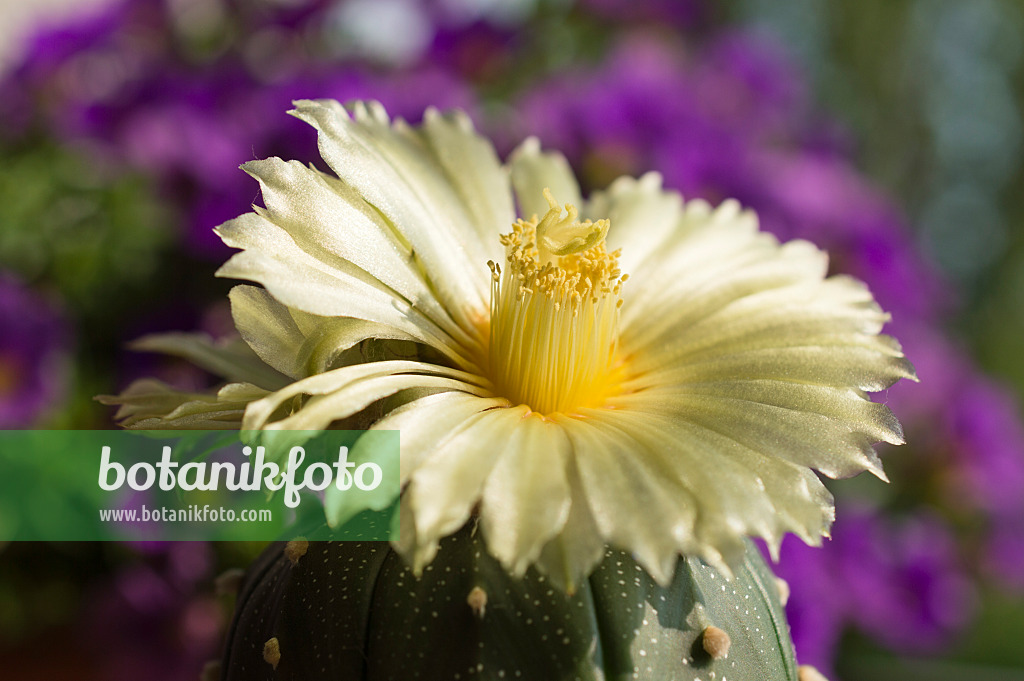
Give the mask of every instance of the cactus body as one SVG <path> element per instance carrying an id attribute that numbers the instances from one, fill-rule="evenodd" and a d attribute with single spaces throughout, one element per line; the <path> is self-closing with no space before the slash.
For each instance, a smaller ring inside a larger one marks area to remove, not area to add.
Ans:
<path id="1" fill-rule="evenodd" d="M 225 681 L 349 681 L 495 679 L 525 679 L 530 681 L 643 679 L 653 681 L 795 681 L 798 672 L 773 576 L 753 546 L 731 581 L 697 559 L 680 559 L 672 584 L 662 588 L 626 553 L 609 550 L 594 574 L 572 595 L 559 591 L 532 569 L 521 579 L 513 578 L 487 553 L 479 537 L 465 530 L 443 542 L 438 556 L 417 579 L 386 543 L 337 542 L 311 543 L 296 559 L 295 550 L 275 544 L 253 565 L 241 590 L 222 669 Z"/>

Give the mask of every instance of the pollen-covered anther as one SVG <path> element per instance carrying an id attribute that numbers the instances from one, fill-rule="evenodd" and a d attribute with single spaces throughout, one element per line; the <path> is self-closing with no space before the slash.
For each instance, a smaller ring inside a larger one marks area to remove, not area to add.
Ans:
<path id="1" fill-rule="evenodd" d="M 284 549 L 284 556 L 290 561 L 293 566 L 297 565 L 301 557 L 305 555 L 308 550 L 309 541 L 301 537 L 290 541 L 288 541 Z"/>
<path id="2" fill-rule="evenodd" d="M 485 615 L 488 598 L 486 591 L 477 585 L 470 592 L 467 598 L 467 602 L 475 616 L 479 619 L 483 619 Z"/>
<path id="3" fill-rule="evenodd" d="M 281 659 L 281 652 L 279 640 L 274 636 L 265 642 L 262 654 L 264 661 L 271 665 L 271 666 L 276 671 Z"/>
<path id="4" fill-rule="evenodd" d="M 544 191 L 550 207 L 544 217 L 516 221 L 511 232 L 500 237 L 507 256 L 503 266 L 490 262 L 492 283 L 489 361 L 492 378 L 504 396 L 544 414 L 593 405 L 608 393 L 618 336 L 618 325 L 621 287 L 627 278 L 618 267 L 619 251 L 607 252 L 605 240 L 609 227 L 608 220 L 579 222 L 577 209 L 569 203 L 562 208 L 548 190 Z"/>
<path id="5" fill-rule="evenodd" d="M 702 637 L 702 646 L 704 650 L 712 659 L 717 660 L 724 659 L 728 656 L 731 640 L 728 634 L 723 630 L 714 626 L 708 626 L 703 630 Z"/>

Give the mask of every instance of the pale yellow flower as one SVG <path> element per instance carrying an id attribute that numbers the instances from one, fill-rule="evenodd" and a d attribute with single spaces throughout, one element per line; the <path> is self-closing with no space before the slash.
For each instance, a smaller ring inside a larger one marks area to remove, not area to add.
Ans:
<path id="1" fill-rule="evenodd" d="M 243 166 L 261 185 L 264 205 L 217 228 L 225 243 L 240 250 L 218 273 L 263 285 L 235 287 L 230 297 L 238 332 L 264 364 L 261 378 L 246 378 L 253 356 L 246 348 L 212 353 L 235 372 L 221 396 L 143 397 L 121 396 L 130 425 L 304 430 L 359 422 L 401 431 L 401 551 L 420 569 L 433 558 L 440 540 L 477 515 L 489 550 L 516 575 L 532 564 L 569 588 L 601 559 L 606 543 L 628 550 L 662 583 L 670 578 L 678 554 L 696 555 L 723 568 L 742 556 L 745 535 L 762 536 L 774 548 L 786 531 L 817 544 L 833 519 L 832 498 L 812 469 L 834 478 L 867 470 L 884 477 L 872 443 L 902 443 L 899 424 L 887 408 L 866 396 L 914 373 L 895 340 L 878 334 L 887 319 L 863 284 L 844 276 L 827 277 L 827 255 L 802 240 L 781 245 L 732 200 L 716 208 L 663 189 L 658 174 L 622 179 L 585 201 L 565 159 L 526 140 L 504 165 L 463 114 L 428 111 L 422 127 L 391 120 L 377 103 L 297 102 L 293 114 L 318 129 L 321 155 L 333 173 L 274 158 Z M 185 337 L 147 344 L 210 362 L 210 344 Z M 329 519 L 343 514 L 328 498 Z"/>

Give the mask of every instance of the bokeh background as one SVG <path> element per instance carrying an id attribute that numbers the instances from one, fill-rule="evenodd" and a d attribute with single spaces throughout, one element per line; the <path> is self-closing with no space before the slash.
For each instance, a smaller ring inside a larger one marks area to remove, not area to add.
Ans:
<path id="1" fill-rule="evenodd" d="M 313 131 L 284 113 L 294 97 L 379 98 L 391 113 L 417 121 L 427 105 L 464 108 L 505 153 L 528 133 L 565 152 L 587 188 L 601 187 L 616 176 L 657 170 L 687 197 L 737 198 L 758 211 L 764 226 L 783 238 L 806 237 L 830 249 L 833 269 L 867 280 L 923 380 L 881 394 L 905 423 L 910 445 L 883 452 L 892 485 L 859 479 L 829 484 L 837 496 L 838 520 L 826 548 L 813 550 L 787 538 L 778 571 L 793 588 L 788 610 L 799 657 L 839 681 L 935 680 L 1011 681 L 1024 675 L 1024 435 L 1020 397 L 1024 388 L 1024 129 L 1024 4 L 1011 0 L 234 0 L 2 0 L 0 49 L 0 428 L 112 428 L 111 413 L 92 399 L 148 374 L 180 387 L 207 388 L 213 379 L 194 367 L 128 350 L 127 343 L 147 332 L 198 329 L 218 338 L 232 333 L 225 297 L 230 285 L 212 274 L 228 254 L 210 229 L 249 208 L 258 190 L 237 165 L 266 155 L 316 159 Z M 0 668 L 8 679 L 197 679 L 205 659 L 215 657 L 232 602 L 214 589 L 215 574 L 248 561 L 259 546 L 186 544 L 12 544 L 0 549 Z"/>

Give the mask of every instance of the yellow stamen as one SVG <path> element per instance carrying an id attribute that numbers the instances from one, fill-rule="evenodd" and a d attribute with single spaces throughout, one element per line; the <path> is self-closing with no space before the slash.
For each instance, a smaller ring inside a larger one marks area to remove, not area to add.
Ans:
<path id="1" fill-rule="evenodd" d="M 548 189 L 544 192 L 550 208 L 543 217 L 516 221 L 512 232 L 500 238 L 506 250 L 505 267 L 489 262 L 492 274 L 491 316 L 489 358 L 492 378 L 503 396 L 543 414 L 568 411 L 574 408 L 598 405 L 608 392 L 617 341 L 621 285 L 627 277 L 618 270 L 618 251 L 607 253 L 604 242 L 609 226 L 608 220 L 578 222 L 577 208 L 566 203 L 566 217 Z"/>

